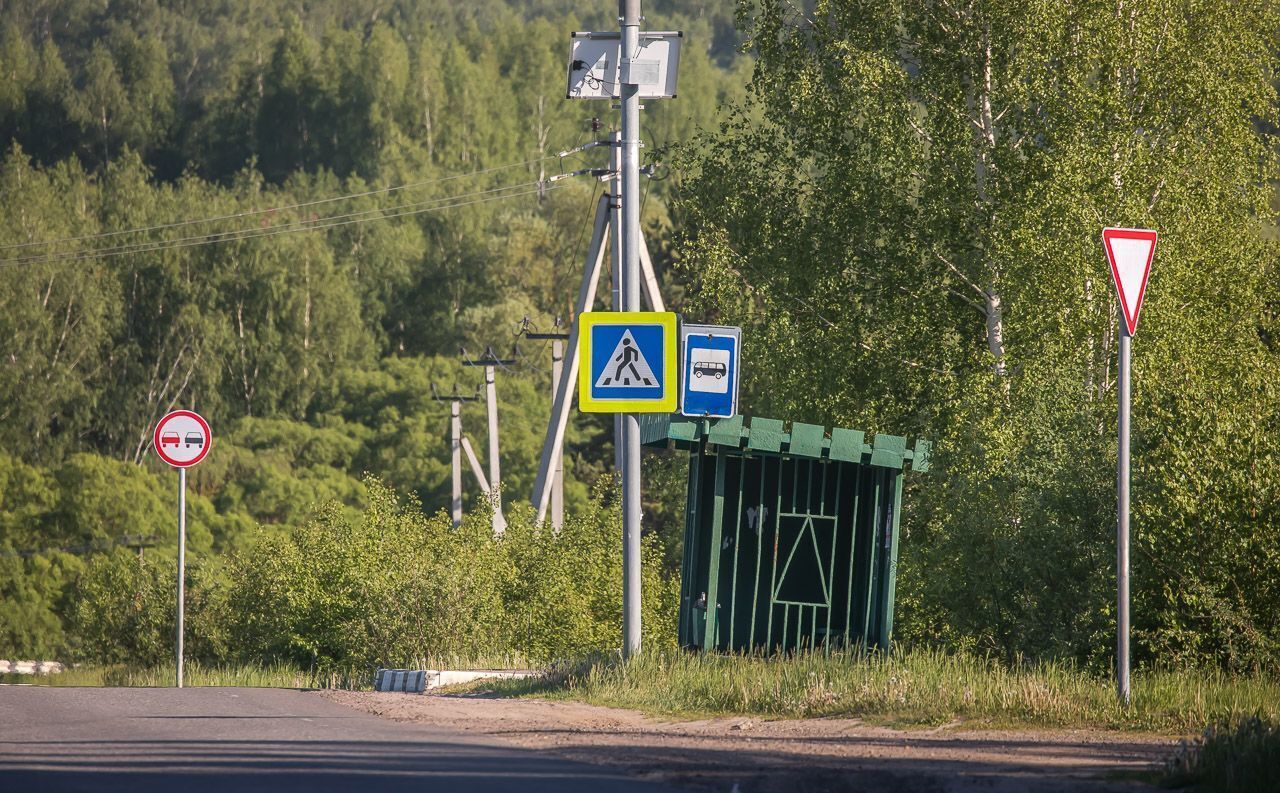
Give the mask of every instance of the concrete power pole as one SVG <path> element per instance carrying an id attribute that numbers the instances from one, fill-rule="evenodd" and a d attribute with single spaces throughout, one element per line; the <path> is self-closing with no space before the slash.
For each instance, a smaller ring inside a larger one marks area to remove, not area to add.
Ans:
<path id="1" fill-rule="evenodd" d="M 555 321 L 556 332 L 542 333 L 528 330 L 529 322 L 527 316 L 519 334 L 531 340 L 552 340 L 552 363 L 551 392 L 553 408 L 563 373 L 564 351 L 564 341 L 570 339 L 570 334 L 558 331 L 561 325 L 559 316 Z M 552 527 L 557 531 L 563 527 L 563 436 L 554 454 L 554 462 L 552 466 L 552 482 L 550 510 Z"/>
<path id="2" fill-rule="evenodd" d="M 462 522 L 462 442 L 461 411 L 462 402 L 479 401 L 479 395 L 465 395 L 458 393 L 456 385 L 452 394 L 444 395 L 437 394 L 434 382 L 431 387 L 433 401 L 450 401 L 451 475 L 452 486 L 451 493 L 451 515 L 453 528 L 458 528 Z M 482 490 L 488 490 L 482 486 Z"/>
<path id="3" fill-rule="evenodd" d="M 463 366 L 483 366 L 485 371 L 485 381 L 488 421 L 489 445 L 489 480 L 490 496 L 493 507 L 493 534 L 500 537 L 504 532 L 507 524 L 502 511 L 500 477 L 498 420 L 495 378 L 496 366 L 507 366 L 517 363 L 515 359 L 502 360 L 498 359 L 492 348 L 488 347 L 481 360 L 473 361 L 468 358 L 463 361 Z M 462 353 L 465 359 L 465 349 Z"/>
<path id="4" fill-rule="evenodd" d="M 622 302 L 625 311 L 640 311 L 640 276 L 639 149 L 640 145 L 639 98 L 640 87 L 632 73 L 632 62 L 638 54 L 641 0 L 619 0 L 621 28 L 621 47 L 620 70 L 622 117 L 621 138 L 622 252 Z M 623 443 L 622 493 L 624 574 L 623 579 L 623 656 L 633 657 L 641 647 L 641 588 L 640 565 L 641 513 L 640 447 L 638 414 L 625 414 L 622 419 Z"/>

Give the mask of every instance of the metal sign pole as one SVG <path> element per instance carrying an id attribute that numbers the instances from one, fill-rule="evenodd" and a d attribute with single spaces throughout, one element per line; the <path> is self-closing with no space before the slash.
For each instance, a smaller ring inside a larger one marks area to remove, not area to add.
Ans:
<path id="1" fill-rule="evenodd" d="M 625 311 L 640 310 L 639 244 L 640 240 L 639 191 L 639 87 L 632 72 L 632 62 L 639 50 L 640 0 L 620 0 L 622 31 L 620 66 L 622 111 L 621 147 L 622 241 L 622 298 Z M 641 502 L 639 424 L 638 413 L 623 414 L 622 504 L 623 520 L 623 657 L 629 658 L 639 651 L 641 643 L 641 592 L 640 567 Z"/>
<path id="2" fill-rule="evenodd" d="M 178 689 L 183 687 L 184 626 L 185 560 L 185 529 L 186 525 L 185 512 L 186 468 L 179 468 L 178 511 L 179 544 L 178 555 L 177 584 L 176 656 L 176 682 Z"/>
<path id="3" fill-rule="evenodd" d="M 1119 319 L 1120 339 L 1118 377 L 1118 448 L 1117 481 L 1118 520 L 1117 531 L 1117 688 L 1119 700 L 1127 706 L 1130 701 L 1130 639 L 1129 588 L 1130 549 L 1129 532 L 1130 473 L 1130 378 L 1131 338 L 1122 315 Z"/>

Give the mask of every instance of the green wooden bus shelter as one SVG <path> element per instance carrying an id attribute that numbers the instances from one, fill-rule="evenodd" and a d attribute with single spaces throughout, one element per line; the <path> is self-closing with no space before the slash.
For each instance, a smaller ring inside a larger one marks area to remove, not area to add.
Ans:
<path id="1" fill-rule="evenodd" d="M 642 440 L 647 446 L 675 446 L 690 452 L 679 628 L 679 642 L 686 648 L 733 652 L 782 652 L 820 648 L 889 647 L 892 630 L 900 512 L 905 471 L 927 472 L 931 443 L 918 439 L 910 450 L 905 438 L 880 433 L 870 441 L 864 432 L 766 418 L 694 419 L 656 414 L 642 418 Z"/>

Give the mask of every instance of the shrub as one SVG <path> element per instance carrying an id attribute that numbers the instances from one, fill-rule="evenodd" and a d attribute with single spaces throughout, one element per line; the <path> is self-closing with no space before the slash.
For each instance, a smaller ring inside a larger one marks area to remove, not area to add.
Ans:
<path id="1" fill-rule="evenodd" d="M 1250 716 L 1236 719 L 1220 720 L 1207 727 L 1200 738 L 1184 744 L 1166 766 L 1163 782 L 1172 787 L 1193 784 L 1201 791 L 1280 791 L 1280 724 L 1259 716 Z"/>
<path id="2" fill-rule="evenodd" d="M 540 661 L 617 646 L 620 634 L 621 600 L 620 520 L 616 506 L 599 493 L 593 505 L 568 521 L 559 534 L 535 524 L 528 508 L 511 506 L 505 536 L 493 538 L 488 513 L 474 512 L 456 530 L 445 512 L 425 516 L 416 500 L 401 501 L 392 490 L 370 478 L 367 507 L 355 520 L 337 503 L 321 508 L 313 518 L 282 537 L 264 537 L 256 547 L 231 559 L 225 614 L 234 657 L 257 662 L 282 661 L 325 670 L 424 663 L 431 658 L 523 657 Z M 652 640 L 673 642 L 677 584 L 662 575 L 660 551 L 649 537 L 644 555 L 645 619 Z"/>

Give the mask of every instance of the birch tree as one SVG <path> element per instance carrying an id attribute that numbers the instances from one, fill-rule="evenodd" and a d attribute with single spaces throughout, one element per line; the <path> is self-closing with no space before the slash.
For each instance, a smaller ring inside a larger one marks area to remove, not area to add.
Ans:
<path id="1" fill-rule="evenodd" d="M 941 465 L 908 500 L 902 574 L 903 635 L 1017 654 L 1064 656 L 1106 665 L 1114 588 L 1115 302 L 1099 234 L 1108 225 L 1154 227 L 1162 233 L 1135 357 L 1136 622 L 1140 656 L 1209 655 L 1231 664 L 1277 663 L 1277 601 L 1247 582 L 1280 574 L 1274 557 L 1238 551 L 1276 537 L 1274 401 L 1268 398 L 1278 363 L 1264 330 L 1267 300 L 1274 302 L 1275 249 L 1262 238 L 1276 156 L 1256 120 L 1273 117 L 1276 13 L 1270 4 L 1190 0 L 1038 0 L 820 1 L 810 10 L 783 0 L 738 6 L 758 61 L 750 99 L 721 130 L 685 152 L 683 260 L 696 313 L 747 324 L 744 371 L 750 387 L 745 411 L 939 440 Z"/>

